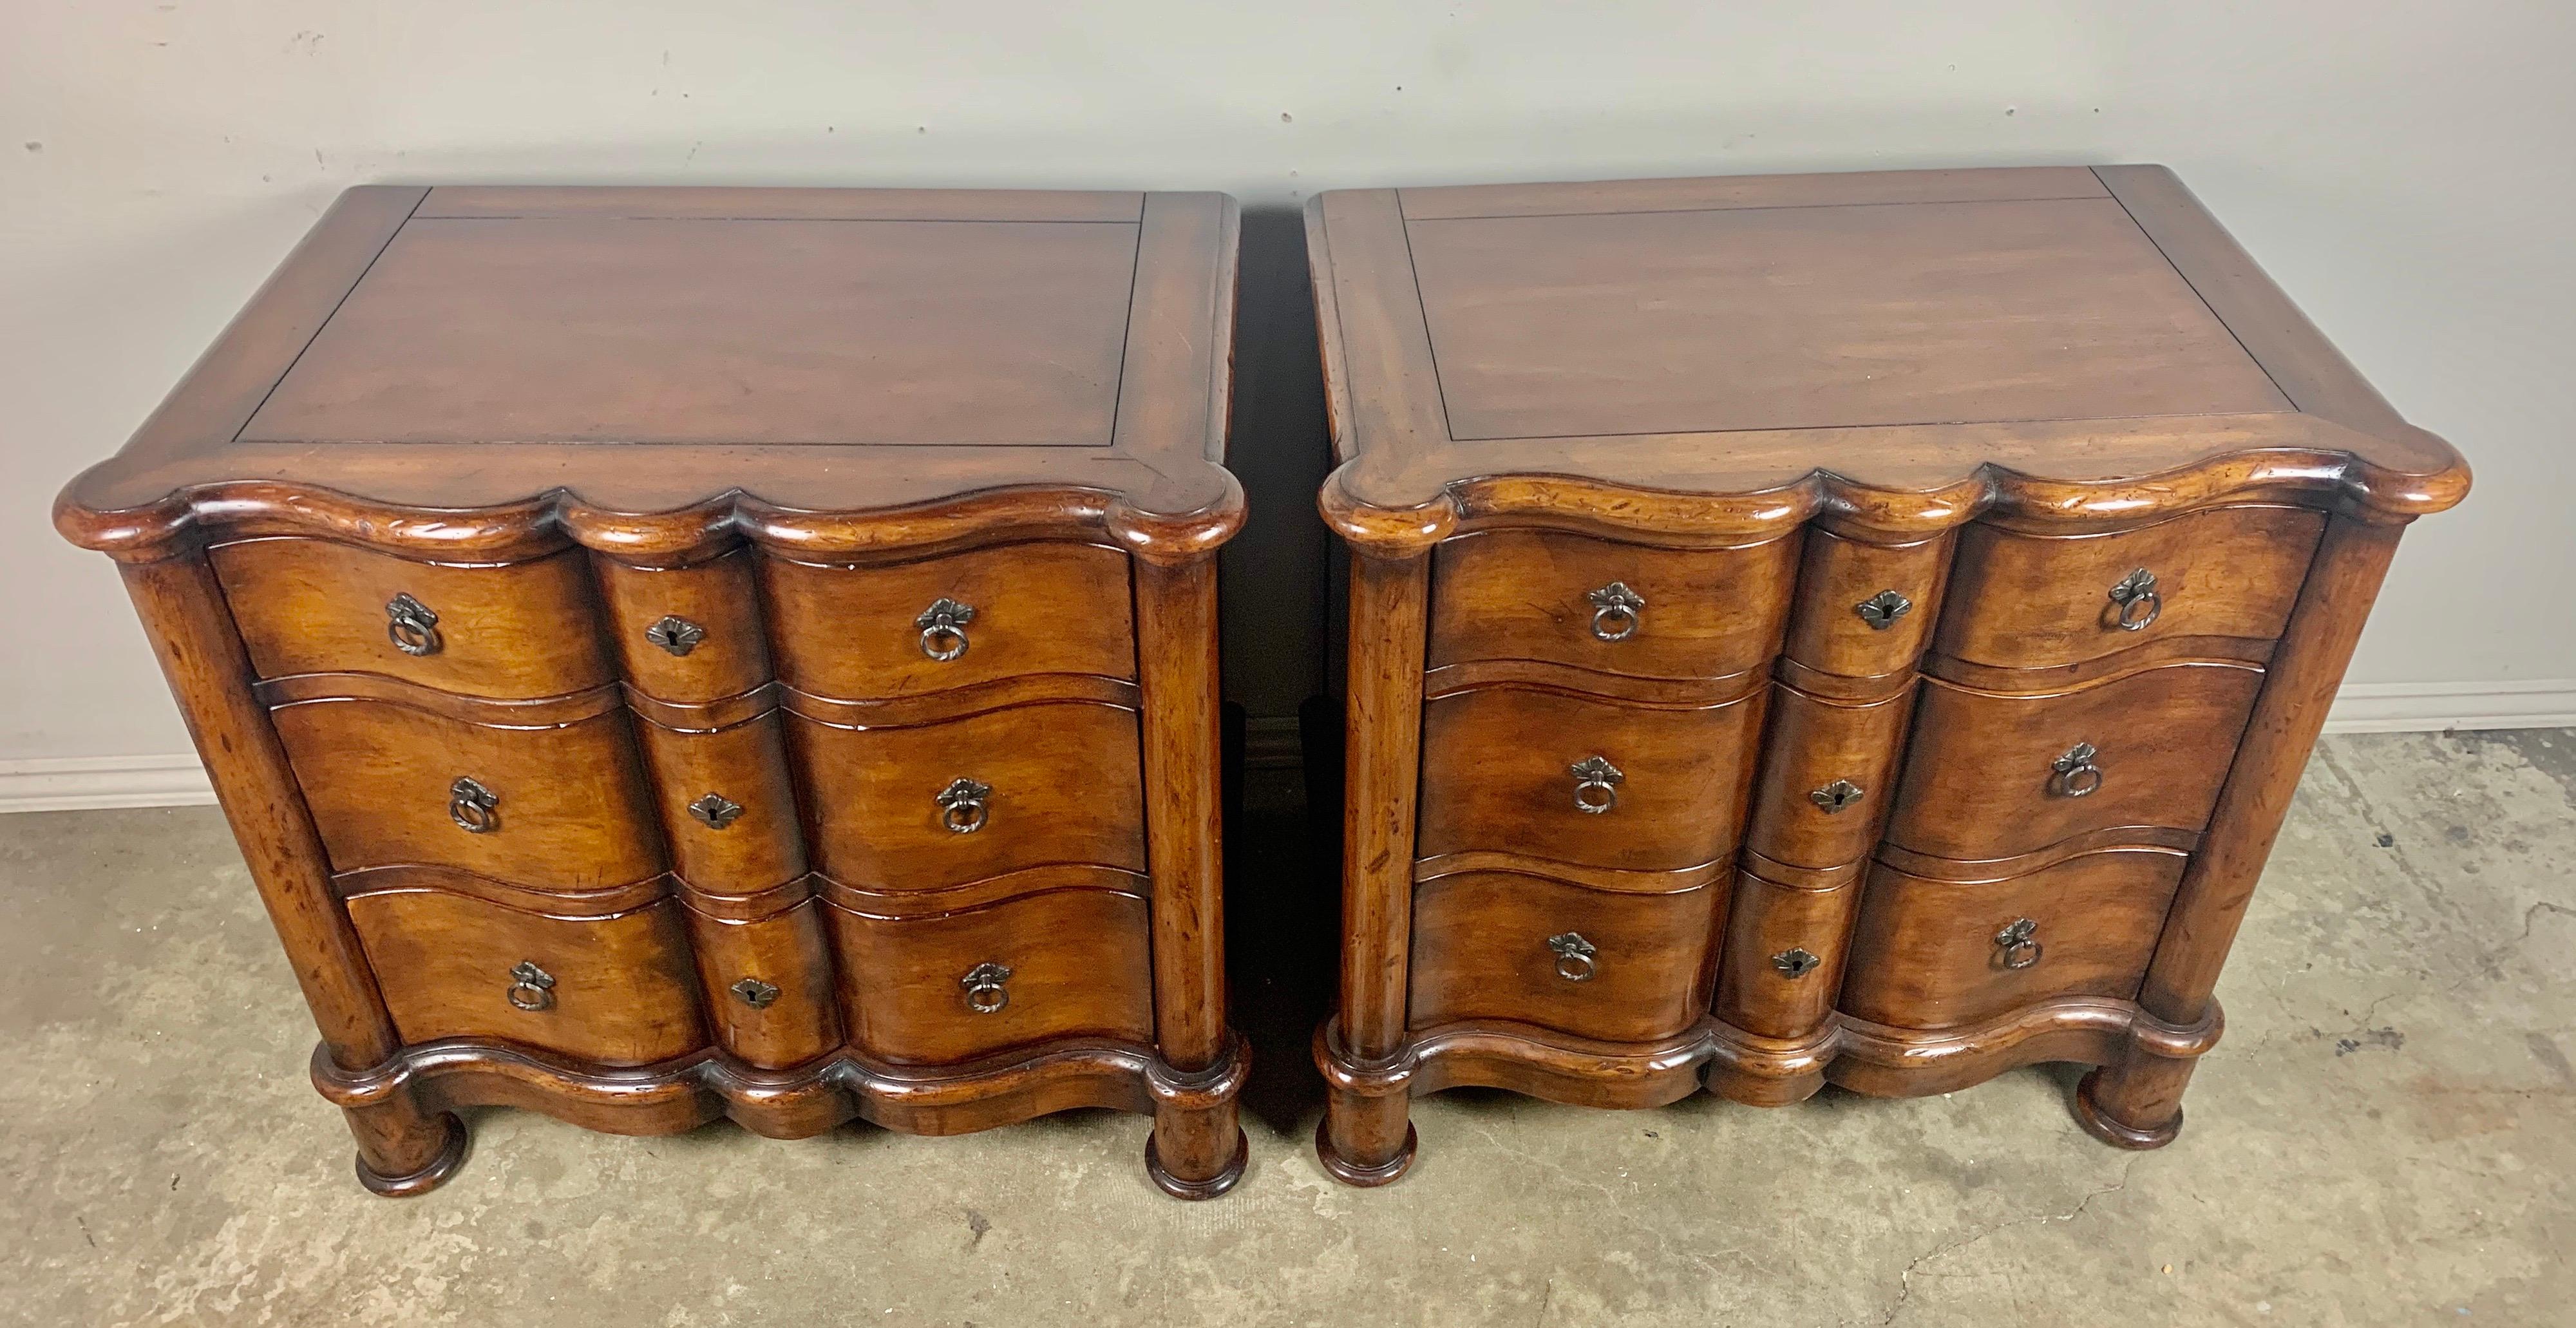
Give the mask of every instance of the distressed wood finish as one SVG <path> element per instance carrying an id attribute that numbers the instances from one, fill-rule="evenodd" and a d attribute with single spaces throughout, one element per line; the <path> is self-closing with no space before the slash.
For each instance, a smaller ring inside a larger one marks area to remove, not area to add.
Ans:
<path id="1" fill-rule="evenodd" d="M 726 1114 L 763 1133 L 800 1138 L 852 1119 L 943 1135 L 1088 1105 L 1152 1115 L 1143 1158 L 1154 1184 L 1184 1199 L 1223 1194 L 1247 1163 L 1234 1103 L 1249 1063 L 1224 1011 L 1213 554 L 1242 524 L 1243 495 L 1225 470 L 1237 213 L 1221 195 L 861 190 L 366 188 L 347 193 L 120 455 L 77 478 L 55 506 L 65 536 L 118 559 L 323 1033 L 313 1080 L 349 1116 L 365 1186 L 395 1196 L 444 1183 L 466 1151 L 459 1108 L 506 1104 L 621 1133 L 671 1133 Z M 1011 968 L 1001 1009 L 977 1014 L 958 980 L 985 959 Z M 974 812 L 938 800 L 961 777 L 989 783 Z"/>
<path id="2" fill-rule="evenodd" d="M 2139 1148 L 2173 1138 L 2189 1068 L 2221 1031 L 2211 988 L 2402 525 L 2462 499 L 2469 472 L 2447 443 L 2397 418 L 2161 167 L 1922 172 L 1330 192 L 1308 205 L 1307 232 L 1337 460 L 1318 507 L 1352 550 L 1341 1008 L 1314 1039 L 1330 1096 L 1317 1144 L 1328 1171 L 1355 1185 L 1392 1181 L 1413 1156 L 1407 1096 L 1472 1083 L 1598 1106 L 1651 1107 L 1704 1087 L 1746 1103 L 1789 1104 L 1830 1080 L 1873 1095 L 1946 1093 L 2035 1060 L 2093 1063 L 2075 1111 L 2099 1138 Z M 1557 918 L 1647 987 L 1577 985 L 1540 966 Z M 1576 812 L 1567 765 L 1593 753 L 1620 769 L 1613 811 Z M 1722 933 L 1713 974 L 1680 958 Z"/>

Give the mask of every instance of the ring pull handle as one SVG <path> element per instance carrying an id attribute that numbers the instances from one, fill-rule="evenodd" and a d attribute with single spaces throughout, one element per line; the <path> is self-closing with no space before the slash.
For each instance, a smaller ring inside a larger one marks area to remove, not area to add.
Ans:
<path id="1" fill-rule="evenodd" d="M 686 657 L 704 640 L 707 634 L 703 627 L 687 619 L 674 615 L 666 615 L 646 629 L 645 635 L 648 642 L 675 657 Z"/>
<path id="2" fill-rule="evenodd" d="M 2090 795 L 2101 787 L 2104 781 L 2104 771 L 2094 762 L 2099 753 L 2096 747 L 2088 742 L 2080 742 L 2053 760 L 2049 783 L 2050 791 L 2060 796 L 2078 798 Z"/>
<path id="3" fill-rule="evenodd" d="M 1599 640 L 1611 643 L 1628 639 L 1638 628 L 1645 603 L 1641 595 L 1622 582 L 1614 581 L 1605 586 L 1588 592 L 1586 598 L 1595 606 L 1590 625 L 1591 633 Z"/>
<path id="4" fill-rule="evenodd" d="M 1811 791 L 1808 796 L 1824 813 L 1830 815 L 1846 809 L 1864 800 L 1865 791 L 1847 779 L 1837 779 L 1830 783 Z"/>
<path id="5" fill-rule="evenodd" d="M 1011 997 L 1004 984 L 1013 976 L 1013 970 L 999 963 L 983 962 L 973 967 L 960 979 L 966 1005 L 974 1014 L 990 1014 L 998 1012 L 1007 1006 Z"/>
<path id="6" fill-rule="evenodd" d="M 1568 769 L 1576 782 L 1572 795 L 1576 809 L 1582 813 L 1596 815 L 1608 813 L 1617 806 L 1618 796 L 1617 786 L 1624 781 L 1624 773 L 1598 754 L 1585 758 Z"/>
<path id="7" fill-rule="evenodd" d="M 782 990 L 775 985 L 747 975 L 728 989 L 754 1009 L 764 1009 L 776 1001 Z"/>
<path id="8" fill-rule="evenodd" d="M 1819 957 L 1801 947 L 1794 947 L 1770 957 L 1770 961 L 1775 969 L 1791 980 L 1802 978 L 1820 966 L 1822 962 Z"/>
<path id="9" fill-rule="evenodd" d="M 1911 612 L 1914 606 L 1906 596 L 1891 588 L 1882 590 L 1869 598 L 1854 605 L 1854 610 L 1873 631 L 1884 631 L 1892 628 L 1899 619 Z"/>
<path id="10" fill-rule="evenodd" d="M 2044 946 L 2035 938 L 2036 922 L 2029 917 L 2021 917 L 2008 924 L 1996 933 L 1993 939 L 1998 951 L 1998 961 L 2003 968 L 2014 970 L 2028 969 L 2041 961 Z"/>
<path id="11" fill-rule="evenodd" d="M 416 657 L 437 654 L 443 648 L 443 638 L 437 629 L 438 615 L 409 593 L 399 593 L 386 605 L 388 638 L 403 654 Z"/>
<path id="12" fill-rule="evenodd" d="M 745 808 L 711 791 L 689 804 L 686 809 L 691 816 L 713 829 L 724 829 L 742 815 Z"/>
<path id="13" fill-rule="evenodd" d="M 993 790 L 987 785 L 969 778 L 960 777 L 954 780 L 936 795 L 936 800 L 942 811 L 942 823 L 948 831 L 958 834 L 972 834 L 984 828 L 989 818 L 989 801 Z"/>
<path id="14" fill-rule="evenodd" d="M 497 794 L 470 777 L 459 777 L 450 786 L 451 799 L 448 809 L 452 821 L 468 833 L 487 834 L 498 829 Z"/>
<path id="15" fill-rule="evenodd" d="M 508 975 L 513 981 L 505 994 L 510 1004 L 519 1009 L 533 1012 L 551 1009 L 555 1003 L 553 992 L 557 979 L 532 961 L 523 960 L 512 968 Z"/>
<path id="16" fill-rule="evenodd" d="M 1580 983 L 1590 981 L 1597 974 L 1597 948 L 1579 933 L 1570 931 L 1547 938 L 1546 945 L 1556 957 L 1555 970 L 1559 977 L 1570 982 Z"/>
<path id="17" fill-rule="evenodd" d="M 2117 609 L 2115 625 L 2119 630 L 2135 632 L 2142 630 L 2157 620 L 2161 611 L 2161 600 L 2154 572 L 2139 566 L 2108 591 L 2108 598 Z"/>
<path id="18" fill-rule="evenodd" d="M 970 643 L 965 628 L 975 619 L 976 611 L 972 606 L 943 597 L 936 600 L 914 620 L 920 631 L 920 647 L 925 655 L 934 661 L 945 662 L 954 660 L 966 653 Z"/>

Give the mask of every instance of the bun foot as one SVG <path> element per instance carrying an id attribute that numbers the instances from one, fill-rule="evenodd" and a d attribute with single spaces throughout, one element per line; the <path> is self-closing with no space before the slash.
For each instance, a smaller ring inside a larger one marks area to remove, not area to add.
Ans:
<path id="1" fill-rule="evenodd" d="M 1216 1175 L 1203 1181 L 1187 1180 L 1171 1174 L 1165 1167 L 1159 1155 L 1154 1135 L 1150 1133 L 1145 1146 L 1145 1166 L 1150 1177 L 1158 1187 L 1173 1197 L 1186 1200 L 1212 1199 L 1230 1191 L 1243 1175 L 1248 1163 L 1248 1140 L 1239 1127 L 1236 1132 L 1236 1148 L 1228 1165 Z"/>
<path id="2" fill-rule="evenodd" d="M 2095 1096 L 2097 1083 L 2103 1072 L 2101 1068 L 2094 1068 L 2079 1081 L 2073 1096 L 2073 1114 L 2083 1129 L 2098 1140 L 2118 1148 L 2143 1151 L 2162 1147 L 2176 1139 L 2182 1124 L 2182 1112 L 2177 1107 L 2172 1119 L 2158 1128 L 2141 1129 L 2121 1123 L 2104 1112 Z"/>
<path id="3" fill-rule="evenodd" d="M 373 1169 L 362 1152 L 356 1160 L 356 1173 L 362 1185 L 375 1195 L 397 1198 L 421 1195 L 437 1188 L 450 1178 L 462 1164 L 468 1149 L 469 1131 L 457 1116 L 449 1112 L 438 1117 L 446 1129 L 445 1141 L 428 1165 L 407 1175 L 388 1176 Z"/>
<path id="4" fill-rule="evenodd" d="M 1316 1151 L 1320 1162 L 1327 1172 L 1345 1184 L 1366 1188 L 1390 1184 L 1405 1174 L 1415 1157 L 1419 1140 L 1409 1121 L 1402 1147 L 1387 1161 L 1371 1168 L 1354 1164 L 1338 1154 L 1331 1143 L 1326 1123 L 1319 1122 L 1316 1137 Z"/>

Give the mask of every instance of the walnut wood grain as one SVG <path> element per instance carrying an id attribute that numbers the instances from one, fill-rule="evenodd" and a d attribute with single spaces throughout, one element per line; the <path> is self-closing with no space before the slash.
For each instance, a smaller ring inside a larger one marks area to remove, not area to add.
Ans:
<path id="1" fill-rule="evenodd" d="M 720 1045 L 750 1066 L 775 1069 L 802 1065 L 832 1053 L 842 1041 L 834 963 L 820 902 L 809 899 L 790 910 L 755 921 L 729 920 L 688 907 L 685 913 L 709 1022 Z"/>
<path id="2" fill-rule="evenodd" d="M 1480 872 L 1445 876 L 1417 888 L 1412 926 L 1412 1025 L 1417 1031 L 1464 1020 L 1499 1019 L 1536 1024 L 1606 1041 L 1641 1042 L 1677 1034 L 1702 1016 L 1707 1007 L 1725 891 L 1713 884 L 1670 894 L 1611 893 L 1587 890 L 1539 877 Z M 1552 937 L 1577 936 L 1590 950 L 1570 959 L 1551 947 Z"/>
<path id="3" fill-rule="evenodd" d="M 672 731 L 638 715 L 633 722 L 651 779 L 654 806 L 673 867 L 697 891 L 733 895 L 756 893 L 804 875 L 807 869 L 797 791 L 788 771 L 781 713 L 774 710 L 742 723 L 708 732 Z"/>
<path id="4" fill-rule="evenodd" d="M 1814 524 L 1807 529 L 1798 579 L 1797 603 L 1783 652 L 1799 665 L 1818 672 L 1852 678 L 1909 677 L 1941 615 L 1950 570 L 1953 536 L 1947 533 L 1920 539 L 1885 542 L 1852 538 Z M 1892 592 L 1894 600 L 1879 601 Z"/>
<path id="5" fill-rule="evenodd" d="M 747 692 L 770 680 L 771 671 L 751 551 L 737 548 L 706 561 L 674 567 L 638 566 L 598 555 L 591 558 L 610 636 L 629 686 L 651 698 L 684 705 L 704 705 Z M 675 620 L 657 645 L 651 636 L 668 620 Z"/>
<path id="6" fill-rule="evenodd" d="M 2248 505 L 2207 509 L 2137 528 L 2103 533 L 2034 536 L 1975 522 L 1963 530 L 1953 578 L 1953 610 L 1943 617 L 1934 649 L 1972 664 L 2023 670 L 2070 665 L 2177 637 L 2270 639 L 2284 627 L 2326 517 L 2311 508 Z M 2123 606 L 2108 593 L 2140 568 L 2152 573 L 2158 607 L 2151 619 L 2142 609 L 2128 611 L 2135 630 L 2122 629 Z"/>
<path id="7" fill-rule="evenodd" d="M 256 669 L 264 677 L 331 672 L 370 671 L 452 692 L 506 699 L 528 699 L 579 691 L 616 676 L 590 624 L 595 611 L 586 567 L 578 554 L 565 553 L 513 565 L 446 565 L 408 560 L 324 540 L 269 537 L 217 545 L 209 553 Z M 429 654 L 409 655 L 391 638 L 388 604 L 407 594 L 437 616 Z"/>
<path id="8" fill-rule="evenodd" d="M 1857 879 L 1826 889 L 1800 889 L 1769 881 L 1747 870 L 1735 882 L 1713 1011 L 1729 1025 L 1759 1036 L 1786 1039 L 1808 1037 L 1828 1021 L 1844 982 L 1850 935 L 1863 892 Z"/>
<path id="9" fill-rule="evenodd" d="M 891 1064 L 950 1064 L 1069 1038 L 1098 1036 L 1151 1046 L 1154 1034 L 1148 905 L 1137 896 L 1097 890 L 1056 890 L 933 917 L 892 921 L 826 908 L 841 957 L 842 1004 L 848 1013 L 851 1044 L 864 1055 Z M 970 1006 L 969 974 L 988 962 L 1010 970 L 996 985 L 1000 1006 L 986 1014 Z"/>
<path id="10" fill-rule="evenodd" d="M 1764 759 L 1755 788 L 1745 842 L 1747 849 L 1788 865 L 1827 870 L 1863 858 L 1877 841 L 1893 804 L 1893 781 L 1916 698 L 1911 685 L 1881 700 L 1852 704 L 1820 698 L 1783 684 L 1773 685 Z"/>
<path id="11" fill-rule="evenodd" d="M 655 875 L 665 866 L 661 836 L 626 714 L 613 712 L 555 729 L 511 729 L 465 723 L 402 706 L 359 699 L 295 703 L 276 709 L 273 722 L 288 752 L 335 870 L 408 863 L 444 864 L 529 887 L 586 889 Z M 472 779 L 497 798 L 489 831 L 470 832 L 455 820 L 457 780 Z"/>
<path id="12" fill-rule="evenodd" d="M 2165 666 L 2052 694 L 2022 696 L 1980 692 L 1927 678 L 1886 838 L 1909 851 L 1955 859 L 1990 859 L 2037 850 L 2072 836 L 2107 827 L 2144 826 L 2196 831 L 2208 822 L 2232 753 L 2265 675 L 2253 667 L 2197 663 Z M 2098 789 L 2082 796 L 2053 766 L 2080 743 L 2097 748 L 2093 763 L 2101 773 Z"/>
<path id="13" fill-rule="evenodd" d="M 348 901 L 350 913 L 405 1043 L 422 1043 L 450 1037 L 495 1038 L 609 1066 L 645 1065 L 683 1054 L 705 1044 L 690 950 L 677 903 L 666 902 L 606 918 L 550 918 L 443 891 L 371 893 Z M 513 971 L 522 963 L 534 964 L 552 983 L 542 987 L 521 986 Z"/>
<path id="14" fill-rule="evenodd" d="M 1423 708 L 1420 830 L 1417 852 L 1424 857 L 1474 850 L 1512 852 L 1548 860 L 1621 870 L 1673 870 L 1708 863 L 1729 854 L 1738 842 L 1751 785 L 1767 688 L 1719 705 L 1683 708 L 1615 705 L 1572 694 L 1525 688 L 1492 688 L 1438 697 Z M 1577 806 L 1575 765 L 1601 756 L 1622 775 L 1608 811 L 1588 814 Z"/>
<path id="15" fill-rule="evenodd" d="M 881 565 L 841 566 L 808 563 L 772 555 L 760 563 L 769 618 L 776 628 L 779 675 L 801 692 L 864 701 L 974 685 L 1014 675 L 1060 673 L 1131 679 L 1137 675 L 1128 560 L 1111 547 L 1061 542 L 1038 542 L 980 549 L 936 559 Z M 972 608 L 973 619 L 963 626 L 965 649 L 950 660 L 933 659 L 926 648 L 920 617 L 942 598 Z"/>
<path id="16" fill-rule="evenodd" d="M 1433 554 L 1429 664 L 1432 668 L 1478 660 L 1536 660 L 1633 677 L 1687 679 L 1728 677 L 1758 668 L 1778 653 L 1799 551 L 1796 539 L 1784 538 L 1726 549 L 1660 549 L 1545 531 L 1493 530 L 1445 541 Z M 1588 598 L 1616 584 L 1644 605 L 1632 611 Z"/>

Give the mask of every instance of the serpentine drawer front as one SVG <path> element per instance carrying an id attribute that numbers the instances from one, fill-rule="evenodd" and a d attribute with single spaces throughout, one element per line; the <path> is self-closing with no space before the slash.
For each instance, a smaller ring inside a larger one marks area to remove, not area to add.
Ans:
<path id="1" fill-rule="evenodd" d="M 1351 556 L 1340 1008 L 1314 1040 L 1330 1092 L 1318 1152 L 1350 1184 L 1391 1182 L 1415 1153 L 1408 1096 L 1471 1083 L 1600 1106 L 1652 1107 L 1700 1089 L 1768 1106 L 1803 1100 L 1828 1079 L 1873 1095 L 1946 1093 L 2038 1059 L 2091 1063 L 2074 1109 L 2095 1136 L 2131 1148 L 2173 1139 L 2191 1065 L 2217 1041 L 2216 976 L 2403 526 L 2464 496 L 2468 471 L 2449 445 L 2397 418 L 2163 168 L 2103 166 L 1326 192 L 1306 210 L 1337 467 L 1319 501 Z"/>
<path id="2" fill-rule="evenodd" d="M 461 1106 L 521 1105 L 614 1133 L 673 1133 L 724 1115 L 772 1137 L 813 1136 L 854 1118 L 920 1134 L 959 1134 L 1078 1105 L 1151 1114 L 1146 1171 L 1176 1197 L 1222 1194 L 1246 1164 L 1234 1103 L 1248 1062 L 1225 1017 L 1221 938 L 1214 554 L 1243 522 L 1242 493 L 1225 470 L 1237 213 L 1219 194 L 470 187 L 353 189 L 339 202 L 121 455 L 75 480 L 56 508 L 65 535 L 117 559 L 322 1030 L 313 1079 L 348 1115 L 369 1189 L 410 1195 L 443 1183 L 465 1152 Z"/>

